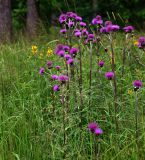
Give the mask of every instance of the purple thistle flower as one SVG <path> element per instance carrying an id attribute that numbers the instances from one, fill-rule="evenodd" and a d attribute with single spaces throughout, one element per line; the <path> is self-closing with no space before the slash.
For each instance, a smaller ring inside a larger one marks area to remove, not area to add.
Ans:
<path id="1" fill-rule="evenodd" d="M 94 38 L 94 34 L 88 34 L 88 41 L 92 41 Z"/>
<path id="2" fill-rule="evenodd" d="M 103 24 L 103 21 L 100 15 L 97 15 L 96 18 L 93 18 L 92 23 L 94 25 L 99 25 Z"/>
<path id="3" fill-rule="evenodd" d="M 77 14 L 73 12 L 67 12 L 66 15 L 70 18 L 74 18 L 74 20 L 77 16 Z"/>
<path id="4" fill-rule="evenodd" d="M 58 80 L 58 76 L 57 75 L 53 75 L 50 77 L 54 80 Z"/>
<path id="5" fill-rule="evenodd" d="M 89 131 L 93 132 L 94 133 L 96 128 L 98 128 L 98 124 L 96 122 L 92 122 L 88 124 L 88 127 Z"/>
<path id="6" fill-rule="evenodd" d="M 104 65 L 104 61 L 99 61 L 98 65 L 101 67 L 105 66 Z"/>
<path id="7" fill-rule="evenodd" d="M 73 34 L 77 37 L 81 37 L 81 33 L 82 32 L 78 31 Z"/>
<path id="8" fill-rule="evenodd" d="M 69 65 L 73 65 L 74 64 L 74 60 L 71 58 L 70 57 L 67 61 L 68 66 Z"/>
<path id="9" fill-rule="evenodd" d="M 95 134 L 98 135 L 104 134 L 103 133 L 103 132 L 101 128 L 96 128 L 95 130 Z"/>
<path id="10" fill-rule="evenodd" d="M 40 75 L 43 75 L 45 71 L 45 70 L 42 66 L 39 71 Z"/>
<path id="11" fill-rule="evenodd" d="M 134 27 L 132 26 L 127 26 L 122 29 L 126 32 L 124 33 L 131 33 L 134 29 Z"/>
<path id="12" fill-rule="evenodd" d="M 142 82 L 139 80 L 135 80 L 133 83 L 133 85 L 135 89 L 136 92 L 139 88 L 143 87 L 142 86 Z"/>
<path id="13" fill-rule="evenodd" d="M 100 32 L 102 33 L 106 33 L 106 27 L 102 27 L 101 29 L 100 27 Z"/>
<path id="14" fill-rule="evenodd" d="M 65 29 L 61 29 L 60 32 L 62 34 L 66 34 L 67 30 Z"/>
<path id="15" fill-rule="evenodd" d="M 60 89 L 59 85 L 54 85 L 53 87 L 53 91 L 55 91 L 55 92 L 60 90 Z"/>
<path id="16" fill-rule="evenodd" d="M 65 51 L 64 50 L 60 50 L 57 54 L 58 56 L 63 57 L 64 57 L 65 53 Z"/>
<path id="17" fill-rule="evenodd" d="M 54 64 L 50 61 L 48 61 L 46 65 L 47 65 L 48 69 L 51 69 L 52 68 L 52 64 Z"/>
<path id="18" fill-rule="evenodd" d="M 71 55 L 67 54 L 65 54 L 64 57 L 67 61 L 69 59 L 72 58 Z"/>
<path id="19" fill-rule="evenodd" d="M 70 54 L 74 56 L 79 52 L 79 49 L 74 47 L 73 46 L 70 50 Z"/>
<path id="20" fill-rule="evenodd" d="M 112 25 L 112 22 L 110 21 L 105 21 L 105 27 L 109 25 Z"/>
<path id="21" fill-rule="evenodd" d="M 58 66 L 54 67 L 58 70 L 60 70 L 60 66 Z"/>
<path id="22" fill-rule="evenodd" d="M 61 14 L 59 18 L 59 21 L 62 25 L 62 23 L 66 22 L 67 18 L 67 15 L 65 14 Z"/>
<path id="23" fill-rule="evenodd" d="M 58 53 L 61 49 L 62 51 L 64 46 L 62 44 L 58 44 L 55 49 L 55 53 L 58 54 Z"/>
<path id="24" fill-rule="evenodd" d="M 141 48 L 141 49 L 145 47 L 145 36 L 144 38 L 143 36 L 139 38 L 138 43 L 138 47 Z"/>
<path id="25" fill-rule="evenodd" d="M 70 28 L 74 26 L 74 22 L 73 21 L 69 21 L 68 24 L 69 29 Z"/>
<path id="26" fill-rule="evenodd" d="M 80 30 L 76 28 L 74 31 L 75 32 L 79 32 Z"/>
<path id="27" fill-rule="evenodd" d="M 112 72 L 107 72 L 106 74 L 105 72 L 105 76 L 108 80 L 112 80 L 114 77 L 114 73 Z"/>
<path id="28" fill-rule="evenodd" d="M 66 52 L 70 50 L 70 47 L 68 45 L 64 45 L 63 48 Z"/>
<path id="29" fill-rule="evenodd" d="M 115 32 L 119 30 L 121 28 L 117 25 L 111 25 L 111 31 L 114 31 Z"/>
<path id="30" fill-rule="evenodd" d="M 60 82 L 65 83 L 67 80 L 68 82 L 69 77 L 68 79 L 68 76 L 64 75 L 60 75 L 58 78 L 58 81 L 62 81 Z"/>
<path id="31" fill-rule="evenodd" d="M 82 32 L 82 35 L 87 36 L 88 34 L 88 33 L 87 29 L 84 29 L 80 32 Z"/>
<path id="32" fill-rule="evenodd" d="M 82 21 L 82 17 L 78 16 L 76 16 L 75 19 L 77 21 Z"/>
<path id="33" fill-rule="evenodd" d="M 83 27 L 87 26 L 86 25 L 86 23 L 84 22 L 80 22 L 80 26 Z"/>

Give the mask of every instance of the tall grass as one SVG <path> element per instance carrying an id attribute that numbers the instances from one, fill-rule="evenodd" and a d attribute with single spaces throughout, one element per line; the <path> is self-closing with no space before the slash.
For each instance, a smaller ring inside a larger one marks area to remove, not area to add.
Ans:
<path id="1" fill-rule="evenodd" d="M 121 77 L 122 61 L 121 56 L 123 53 L 122 47 L 123 41 L 122 35 L 118 34 L 116 38 L 117 47 L 115 49 L 116 58 L 115 59 L 117 68 L 116 73 L 116 77 L 118 89 L 118 97 L 117 104 L 119 109 L 117 115 L 119 127 L 119 132 L 116 132 L 114 120 L 113 93 L 109 82 L 105 79 L 104 75 L 108 68 L 111 69 L 109 53 L 104 52 L 103 48 L 100 49 L 100 59 L 105 60 L 105 67 L 102 68 L 101 73 L 97 72 L 97 59 L 93 58 L 91 63 L 92 67 L 91 94 L 91 104 L 88 108 L 90 101 L 88 94 L 90 92 L 89 79 L 89 75 L 90 71 L 89 66 L 89 57 L 88 50 L 83 49 L 82 56 L 82 77 L 83 87 L 81 92 L 83 100 L 83 107 L 81 111 L 83 115 L 83 121 L 81 121 L 81 131 L 79 125 L 80 121 L 79 102 L 74 104 L 74 91 L 69 97 L 69 111 L 65 115 L 65 130 L 63 124 L 64 124 L 63 109 L 64 109 L 59 100 L 59 93 L 55 93 L 53 99 L 51 87 L 52 83 L 47 76 L 39 76 L 39 69 L 41 66 L 45 66 L 47 60 L 53 61 L 54 66 L 59 64 L 62 66 L 64 65 L 59 58 L 54 55 L 49 57 L 41 57 L 37 54 L 36 56 L 32 55 L 31 50 L 31 45 L 38 45 L 39 53 L 46 53 L 47 48 L 48 46 L 54 49 L 56 45 L 56 41 L 50 43 L 46 43 L 46 39 L 43 41 L 28 42 L 24 40 L 21 40 L 13 44 L 5 45 L 1 46 L 0 50 L 1 58 L 1 86 L 0 129 L 0 160 L 43 160 L 50 159 L 59 160 L 63 159 L 64 153 L 65 150 L 65 159 L 79 159 L 77 160 L 97 159 L 94 155 L 94 140 L 93 135 L 88 132 L 87 127 L 89 121 L 97 121 L 105 133 L 99 137 L 97 137 L 97 141 L 99 148 L 99 159 L 106 160 L 121 160 L 125 159 L 130 160 L 144 160 L 145 156 L 145 103 L 144 99 L 145 93 L 145 89 L 143 88 L 139 91 L 138 98 L 138 113 L 139 117 L 138 130 L 138 139 L 139 147 L 136 143 L 135 114 L 135 96 L 133 91 L 132 82 L 136 79 L 145 79 L 144 63 L 145 57 L 144 53 L 132 45 L 128 47 L 127 57 L 124 66 L 125 69 L 123 78 L 117 78 L 117 77 Z M 80 97 L 80 91 L 76 88 L 76 97 Z M 93 56 L 97 55 L 94 48 L 92 51 Z M 75 86 L 75 81 L 79 81 L 79 77 L 75 77 L 75 80 L 73 86 Z M 63 143 L 64 137 L 64 129 L 65 131 L 65 147 Z M 81 142 L 79 138 L 81 132 Z M 53 68 L 50 72 L 54 73 Z M 107 43 L 105 47 L 109 47 Z"/>

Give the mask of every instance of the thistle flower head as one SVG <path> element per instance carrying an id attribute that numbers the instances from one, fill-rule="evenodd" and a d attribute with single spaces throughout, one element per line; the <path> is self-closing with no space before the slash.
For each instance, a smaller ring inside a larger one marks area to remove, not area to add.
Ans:
<path id="1" fill-rule="evenodd" d="M 69 80 L 68 76 L 64 75 L 60 75 L 58 78 L 58 81 L 62 82 L 63 83 L 64 83 Z"/>
<path id="2" fill-rule="evenodd" d="M 140 49 L 145 48 L 145 37 L 141 36 L 138 41 L 138 46 Z"/>
<path id="3" fill-rule="evenodd" d="M 69 59 L 72 58 L 70 54 L 65 54 L 64 57 L 67 61 Z"/>
<path id="4" fill-rule="evenodd" d="M 40 75 L 43 75 L 45 71 L 45 70 L 42 66 L 39 71 Z"/>
<path id="5" fill-rule="evenodd" d="M 59 17 L 59 21 L 61 24 L 67 21 L 67 15 L 65 14 L 61 14 Z"/>
<path id="6" fill-rule="evenodd" d="M 105 66 L 104 65 L 104 61 L 99 61 L 98 65 L 101 67 Z"/>
<path id="7" fill-rule="evenodd" d="M 108 80 L 112 80 L 114 77 L 114 73 L 112 72 L 107 72 L 106 74 L 105 72 L 105 76 Z"/>
<path id="8" fill-rule="evenodd" d="M 136 80 L 133 82 L 134 90 L 136 91 L 140 88 L 142 87 L 142 82 L 140 80 Z"/>
<path id="9" fill-rule="evenodd" d="M 71 58 L 70 57 L 67 61 L 68 66 L 69 65 L 73 65 L 74 64 L 74 60 Z"/>
<path id="10" fill-rule="evenodd" d="M 70 54 L 74 56 L 79 52 L 79 49 L 74 47 L 73 46 L 70 50 Z"/>
<path id="11" fill-rule="evenodd" d="M 103 131 L 102 130 L 96 122 L 92 122 L 88 124 L 88 127 L 89 131 L 90 131 L 95 134 L 98 135 L 104 134 L 103 133 Z"/>
<path id="12" fill-rule="evenodd" d="M 48 69 L 51 69 L 53 64 L 52 61 L 48 61 L 46 65 L 47 65 Z"/>
<path id="13" fill-rule="evenodd" d="M 65 29 L 61 29 L 60 32 L 62 34 L 66 34 L 67 30 Z"/>
<path id="14" fill-rule="evenodd" d="M 56 66 L 54 67 L 58 70 L 60 70 L 60 66 Z"/>
<path id="15" fill-rule="evenodd" d="M 59 85 L 54 85 L 53 87 L 53 91 L 55 91 L 55 92 L 60 90 L 60 89 Z"/>
<path id="16" fill-rule="evenodd" d="M 54 80 L 58 80 L 58 76 L 57 75 L 53 75 L 50 77 Z"/>
<path id="17" fill-rule="evenodd" d="M 86 23 L 85 22 L 81 22 L 78 24 L 82 27 L 85 27 L 86 25 Z"/>
<path id="18" fill-rule="evenodd" d="M 134 29 L 134 27 L 132 26 L 127 26 L 122 29 L 126 32 L 124 33 L 131 33 Z"/>

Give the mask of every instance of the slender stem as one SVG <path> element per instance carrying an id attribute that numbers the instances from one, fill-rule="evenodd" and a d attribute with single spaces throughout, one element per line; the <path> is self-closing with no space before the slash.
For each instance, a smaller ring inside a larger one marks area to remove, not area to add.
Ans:
<path id="1" fill-rule="evenodd" d="M 80 129 L 82 129 L 82 117 L 83 103 L 82 89 L 82 57 L 81 44 L 81 38 L 79 41 L 79 52 L 80 58 L 79 56 L 80 68 L 79 66 L 80 71 L 79 82 L 79 86 L 80 100 Z"/>
<path id="2" fill-rule="evenodd" d="M 135 107 L 135 121 L 136 135 L 136 139 L 138 142 L 138 100 L 137 91 L 135 94 L 135 104 L 136 102 Z"/>
<path id="3" fill-rule="evenodd" d="M 116 80 L 115 65 L 115 55 L 113 45 L 112 35 L 110 34 L 109 38 L 110 40 L 111 53 L 112 55 L 111 54 L 112 64 L 112 70 L 114 73 L 113 83 L 114 89 L 114 103 L 115 117 L 116 131 L 118 131 L 118 123 L 117 114 L 118 110 L 117 97 L 117 84 Z"/>
<path id="4" fill-rule="evenodd" d="M 90 41 L 90 65 L 89 78 L 89 107 L 90 109 L 91 101 L 91 95 L 92 81 L 92 43 Z"/>

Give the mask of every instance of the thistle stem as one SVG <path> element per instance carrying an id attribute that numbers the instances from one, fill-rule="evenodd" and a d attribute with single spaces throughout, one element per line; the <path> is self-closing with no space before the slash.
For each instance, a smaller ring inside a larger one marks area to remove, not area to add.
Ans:
<path id="1" fill-rule="evenodd" d="M 115 56 L 113 44 L 112 36 L 111 33 L 109 37 L 110 41 L 111 52 L 112 56 L 111 54 L 112 66 L 112 70 L 114 73 L 113 83 L 114 89 L 114 105 L 115 117 L 116 131 L 118 131 L 118 123 L 117 114 L 118 110 L 117 97 L 117 84 L 116 80 L 115 65 Z"/>

